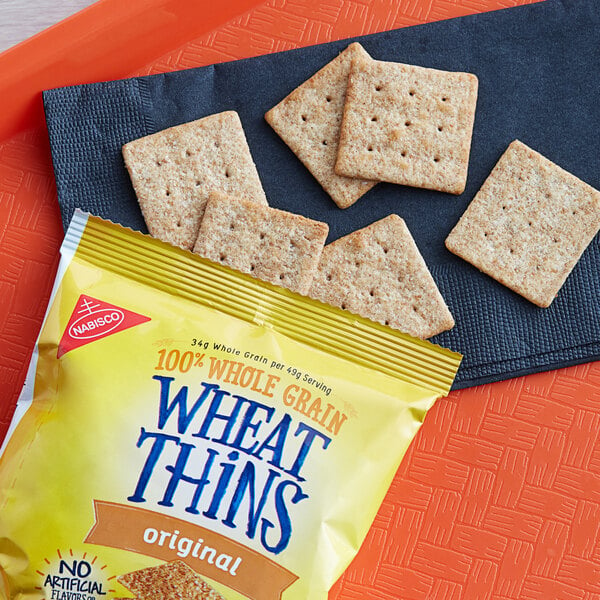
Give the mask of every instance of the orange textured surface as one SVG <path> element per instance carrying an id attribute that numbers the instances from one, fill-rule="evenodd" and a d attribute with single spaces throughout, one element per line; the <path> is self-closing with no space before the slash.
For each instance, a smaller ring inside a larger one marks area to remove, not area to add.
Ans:
<path id="1" fill-rule="evenodd" d="M 553 600 L 600 600 L 600 362 L 455 392 L 434 407 L 410 450 L 358 556 L 330 594 L 331 600 Z M 104 0 L 77 16 L 0 57 L 0 202 L 0 439 L 6 429 L 19 392 L 50 291 L 62 234 L 40 98 L 42 88 L 198 66 L 403 26 L 522 4 L 530 0 L 276 0 L 237 0 L 215 10 L 213 3 L 188 0 Z"/>

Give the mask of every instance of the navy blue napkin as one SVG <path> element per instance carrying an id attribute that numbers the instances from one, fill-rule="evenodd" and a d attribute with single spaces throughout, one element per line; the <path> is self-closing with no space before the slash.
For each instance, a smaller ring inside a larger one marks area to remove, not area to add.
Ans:
<path id="1" fill-rule="evenodd" d="M 597 0 L 550 0 L 540 3 L 356 38 L 375 59 L 410 63 L 438 69 L 473 72 L 480 80 L 467 189 L 461 196 L 380 183 L 353 206 L 341 211 L 264 120 L 263 114 L 348 45 L 348 40 L 178 72 L 56 89 L 43 93 L 62 218 L 66 227 L 76 206 L 132 228 L 147 231 L 120 153 L 123 143 L 165 128 L 225 110 L 238 110 L 270 205 L 330 223 L 330 241 L 394 212 L 404 217 L 456 320 L 456 327 L 431 340 L 465 354 L 454 388 L 459 388 L 594 360 L 600 358 L 600 302 L 599 298 L 600 242 L 596 237 L 549 309 L 538 308 L 447 251 L 443 241 L 511 141 L 519 139 L 596 188 L 600 188 L 600 9 Z"/>

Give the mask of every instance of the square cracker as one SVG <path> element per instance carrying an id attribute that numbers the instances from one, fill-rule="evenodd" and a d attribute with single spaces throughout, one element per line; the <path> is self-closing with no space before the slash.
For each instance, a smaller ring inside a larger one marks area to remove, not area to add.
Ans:
<path id="1" fill-rule="evenodd" d="M 478 82 L 476 76 L 468 73 L 451 72 L 361 57 L 353 60 L 349 76 L 346 101 L 340 133 L 340 143 L 335 171 L 341 175 L 377 180 L 459 194 L 463 192 L 466 184 L 472 133 L 477 98 Z"/>
<path id="2" fill-rule="evenodd" d="M 134 594 L 137 600 L 180 600 L 184 598 L 188 600 L 225 600 L 223 596 L 208 584 L 192 569 L 182 561 L 175 561 L 131 572 L 120 576 L 116 579 Z"/>
<path id="3" fill-rule="evenodd" d="M 446 240 L 446 248 L 540 307 L 549 306 L 586 248 L 600 228 L 600 192 L 517 140 L 511 143 Z"/>
<path id="4" fill-rule="evenodd" d="M 392 214 L 387 217 L 337 240 L 325 247 L 309 295 L 324 302 L 346 309 L 351 312 L 400 330 L 423 340 L 454 326 L 454 321 L 404 221 L 398 215 Z"/>
<path id="5" fill-rule="evenodd" d="M 209 197 L 194 252 L 207 258 L 269 282 L 300 293 L 307 293 L 317 266 L 328 232 L 328 225 L 299 215 L 214 192 Z"/>
<path id="6" fill-rule="evenodd" d="M 238 114 L 234 111 L 227 111 L 167 129 L 125 144 L 122 151 L 145 221 L 152 236 L 186 249 L 191 249 L 195 243 L 204 209 L 210 191 L 215 189 L 263 204 L 268 204 L 248 146 Z"/>
<path id="7" fill-rule="evenodd" d="M 278 104 L 265 114 L 265 119 L 312 174 L 340 208 L 346 208 L 352 205 L 364 194 L 374 186 L 376 182 L 341 176 L 336 174 L 334 170 L 337 155 L 341 122 L 345 100 L 348 75 L 353 57 L 370 57 L 359 43 L 352 43 L 334 59 L 292 92 Z"/>

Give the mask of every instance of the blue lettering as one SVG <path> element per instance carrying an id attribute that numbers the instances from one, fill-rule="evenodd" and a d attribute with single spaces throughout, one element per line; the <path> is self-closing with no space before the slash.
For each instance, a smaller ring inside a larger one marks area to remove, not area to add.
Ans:
<path id="1" fill-rule="evenodd" d="M 257 440 L 250 447 L 243 447 L 244 438 L 248 430 L 252 430 L 252 437 L 255 438 L 258 431 L 263 422 L 262 420 L 253 423 L 253 419 L 258 409 L 265 411 L 266 415 L 265 422 L 269 423 L 275 411 L 275 408 L 256 402 L 251 402 L 245 412 L 236 437 L 234 441 L 230 445 L 235 448 L 247 453 L 251 455 L 259 444 Z"/>
<path id="2" fill-rule="evenodd" d="M 273 465 L 281 469 L 282 469 L 281 462 L 283 457 L 283 453 L 291 421 L 291 416 L 286 413 L 280 422 L 267 437 L 253 455 L 262 460 L 263 460 L 262 454 L 264 450 L 272 452 L 272 458 L 268 462 Z M 272 440 L 276 441 L 271 445 Z"/>
<path id="3" fill-rule="evenodd" d="M 155 375 L 152 378 L 160 382 L 161 386 L 158 422 L 159 429 L 164 429 L 169 418 L 176 408 L 178 408 L 177 426 L 178 433 L 185 434 L 189 426 L 198 410 L 208 397 L 210 393 L 219 390 L 219 385 L 213 384 L 201 383 L 204 389 L 188 413 L 187 408 L 187 404 L 188 386 L 183 386 L 175 396 L 173 400 L 169 403 L 169 395 L 170 385 L 174 378 Z"/>
<path id="4" fill-rule="evenodd" d="M 222 521 L 226 526 L 233 528 L 236 526 L 234 521 L 242 501 L 247 493 L 249 506 L 248 511 L 248 525 L 246 534 L 250 539 L 254 538 L 259 519 L 264 507 L 274 481 L 280 474 L 270 468 L 267 480 L 263 488 L 261 496 L 257 504 L 256 501 L 256 475 L 253 463 L 247 462 L 241 474 L 228 511 L 226 519 Z"/>
<path id="5" fill-rule="evenodd" d="M 199 431 L 192 436 L 204 439 L 212 439 L 220 443 L 227 444 L 227 440 L 235 423 L 243 403 L 250 401 L 240 396 L 232 396 L 237 400 L 231 412 L 226 414 L 219 413 L 223 396 L 231 396 L 230 392 L 219 389 L 214 392 L 214 396 L 209 406 Z M 223 420 L 226 424 L 220 438 L 215 437 L 209 438 L 208 432 L 214 420 Z"/>
<path id="6" fill-rule="evenodd" d="M 219 453 L 211 448 L 207 449 L 208 454 L 201 477 L 197 479 L 183 473 L 186 466 L 192 450 L 197 448 L 193 445 L 185 443 L 180 443 L 181 448 L 178 457 L 174 466 L 167 466 L 166 470 L 172 474 L 163 498 L 158 504 L 165 506 L 173 506 L 173 497 L 181 481 L 195 485 L 194 495 L 190 504 L 185 510 L 190 513 L 195 514 L 199 513 L 197 506 L 201 498 L 205 486 L 210 482 L 209 475 L 215 458 Z"/>
<path id="7" fill-rule="evenodd" d="M 159 506 L 174 507 L 176 494 L 192 497 L 184 511 L 196 515 L 201 514 L 208 519 L 219 520 L 228 528 L 243 527 L 249 540 L 260 536 L 260 542 L 267 551 L 278 554 L 288 546 L 292 535 L 291 507 L 309 497 L 299 484 L 305 480 L 302 471 L 312 448 L 326 450 L 333 439 L 304 423 L 295 421 L 290 414 L 283 414 L 279 421 L 272 422 L 277 413 L 276 408 L 231 393 L 214 384 L 203 382 L 200 394 L 192 405 L 188 406 L 189 387 L 184 385 L 175 390 L 171 385 L 176 378 L 154 375 L 153 379 L 159 382 L 158 432 L 152 433 L 142 427 L 136 445 L 139 449 L 149 440 L 149 451 L 133 494 L 127 498 L 131 502 L 146 502 L 147 490 L 156 469 L 160 466 L 160 480 L 166 483 Z M 229 448 L 226 458 L 218 451 L 204 444 L 195 446 L 194 437 L 215 442 Z M 175 421 L 179 436 L 162 433 L 170 421 Z M 63 568 L 69 572 L 71 566 L 66 563 Z M 241 461 L 242 452 L 249 456 Z M 296 422 L 297 426 L 293 432 L 292 425 Z"/>
<path id="8" fill-rule="evenodd" d="M 233 464 L 223 462 L 219 465 L 223 467 L 222 473 L 219 480 L 209 508 L 202 514 L 208 518 L 213 519 L 217 519 L 217 513 L 220 507 L 221 502 L 226 492 L 236 466 Z M 228 460 L 233 461 L 237 461 L 239 458 L 239 452 L 233 451 L 228 454 Z"/>
<path id="9" fill-rule="evenodd" d="M 292 504 L 296 504 L 302 500 L 308 498 L 307 494 L 303 493 L 299 485 L 292 481 L 282 481 L 277 487 L 275 491 L 275 507 L 277 514 L 281 533 L 278 542 L 272 546 L 267 540 L 267 534 L 270 529 L 276 526 L 266 518 L 262 518 L 261 537 L 261 542 L 264 548 L 271 552 L 278 554 L 286 548 L 290 540 L 292 531 L 290 515 L 285 501 L 284 494 L 285 489 L 290 486 L 294 488 L 295 492 L 291 499 Z"/>
<path id="10" fill-rule="evenodd" d="M 143 443 L 146 439 L 154 439 L 154 442 L 149 453 L 144 466 L 133 495 L 126 498 L 130 501 L 135 502 L 145 502 L 144 494 L 155 467 L 164 449 L 166 443 L 170 441 L 178 445 L 180 441 L 178 437 L 171 436 L 160 433 L 149 433 L 142 427 L 141 432 L 137 442 L 136 447 L 140 448 Z"/>
<path id="11" fill-rule="evenodd" d="M 301 422 L 300 421 L 294 435 L 296 437 L 306 431 L 306 435 L 302 443 L 293 466 L 286 472 L 295 477 L 300 481 L 305 481 L 305 478 L 300 476 L 300 471 L 305 461 L 311 447 L 316 437 L 323 439 L 323 449 L 326 449 L 331 441 L 332 439 L 322 434 L 313 428 Z"/>

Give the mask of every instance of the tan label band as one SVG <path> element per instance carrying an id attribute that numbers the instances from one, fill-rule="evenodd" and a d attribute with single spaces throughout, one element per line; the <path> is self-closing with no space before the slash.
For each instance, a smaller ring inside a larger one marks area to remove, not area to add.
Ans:
<path id="1" fill-rule="evenodd" d="M 84 542 L 127 550 L 166 561 L 181 560 L 194 570 L 245 595 L 252 600 L 279 600 L 282 594 L 298 577 L 291 572 L 253 550 L 218 533 L 173 517 L 136 507 L 94 500 L 95 522 Z"/>

